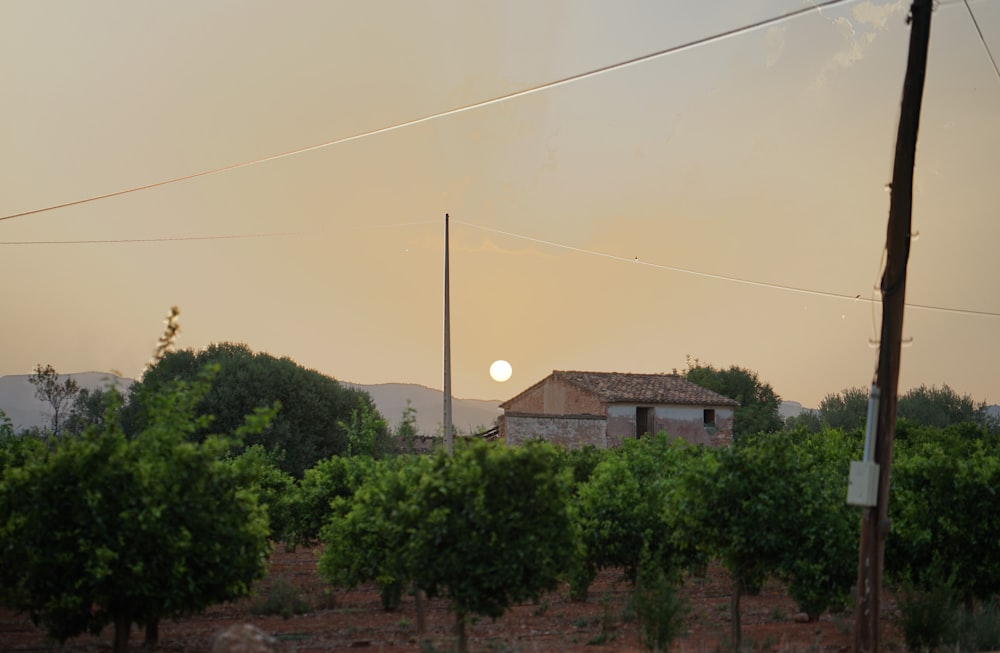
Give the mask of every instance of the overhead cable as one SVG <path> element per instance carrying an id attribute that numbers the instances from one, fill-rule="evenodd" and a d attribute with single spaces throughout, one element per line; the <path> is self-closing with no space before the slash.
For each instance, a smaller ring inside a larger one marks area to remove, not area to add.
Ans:
<path id="1" fill-rule="evenodd" d="M 14 219 L 97 201 L 230 171 L 301 154 L 382 134 L 493 105 L 572 83 L 742 34 L 764 27 L 771 26 L 828 7 L 856 1 L 852 0 L 826 0 L 770 18 L 760 20 L 708 36 L 699 38 L 653 52 L 565 77 L 422 117 L 401 122 L 388 126 L 280 153 L 129 188 L 7 215 L 0 216 L 0 221 Z"/>
<path id="2" fill-rule="evenodd" d="M 552 247 L 605 258 L 621 262 L 712 279 L 771 289 L 837 299 L 869 303 L 880 303 L 879 299 L 858 294 L 837 293 L 796 286 L 759 281 L 746 278 L 718 274 L 645 261 L 633 257 L 621 256 L 532 237 L 453 219 L 454 223 L 510 237 L 546 245 Z M 906 307 L 924 310 L 989 317 L 1000 317 L 1000 312 L 996 312 L 956 308 L 922 304 L 907 303 Z"/>

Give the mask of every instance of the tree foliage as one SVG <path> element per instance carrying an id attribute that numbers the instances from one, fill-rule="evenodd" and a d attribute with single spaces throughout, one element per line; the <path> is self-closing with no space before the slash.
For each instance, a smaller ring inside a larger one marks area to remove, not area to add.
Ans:
<path id="1" fill-rule="evenodd" d="M 379 417 L 370 396 L 365 392 L 345 387 L 332 378 L 302 367 L 286 357 L 279 359 L 264 353 L 255 353 L 243 344 L 224 343 L 211 345 L 203 351 L 183 350 L 167 353 L 131 389 L 130 397 L 139 398 L 145 393 L 155 392 L 176 379 L 193 380 L 205 365 L 216 364 L 221 368 L 211 389 L 198 406 L 199 414 L 214 416 L 212 429 L 224 432 L 237 428 L 245 415 L 258 406 L 280 403 L 281 411 L 266 431 L 247 437 L 246 446 L 261 444 L 265 449 L 285 451 L 280 468 L 298 478 L 317 461 L 347 452 L 348 444 L 347 426 L 354 412 Z M 126 431 L 131 434 L 142 430 L 148 421 L 141 402 L 130 399 L 123 420 Z M 385 428 L 383 422 L 375 427 L 380 437 Z M 202 427 L 195 436 L 201 437 L 210 430 Z"/>
<path id="2" fill-rule="evenodd" d="M 211 604 L 248 594 L 253 581 L 263 575 L 268 548 L 266 516 L 249 487 L 256 471 L 251 466 L 222 460 L 233 439 L 212 434 L 199 443 L 190 441 L 191 434 L 206 425 L 208 419 L 195 417 L 195 407 L 209 390 L 207 380 L 192 383 L 178 382 L 144 397 L 147 403 L 147 426 L 129 440 L 111 414 L 103 423 L 86 429 L 80 437 L 59 439 L 51 449 L 39 449 L 20 464 L 4 469 L 0 485 L 0 589 L 7 604 L 28 613 L 58 641 L 115 623 L 115 652 L 126 650 L 131 623 L 143 623 L 154 641 L 158 620 L 200 610 Z M 263 429 L 272 414 L 255 410 L 233 434 L 236 439 Z"/>
<path id="3" fill-rule="evenodd" d="M 109 405 L 120 406 L 124 403 L 124 397 L 114 385 L 106 388 L 81 388 L 74 398 L 65 420 L 65 433 L 79 436 L 87 428 L 91 426 L 101 426 L 109 415 L 118 420 L 117 410 L 110 413 L 106 410 Z"/>
<path id="4" fill-rule="evenodd" d="M 943 428 L 956 424 L 969 423 L 984 426 L 989 425 L 985 402 L 977 404 L 969 395 L 960 395 L 946 384 L 939 387 L 922 385 L 910 390 L 899 398 L 897 412 L 900 419 L 904 419 L 921 426 Z"/>
<path id="5" fill-rule="evenodd" d="M 827 394 L 820 404 L 820 412 L 823 423 L 830 427 L 849 431 L 857 429 L 864 429 L 869 399 L 869 390 L 860 386 L 854 386 L 834 394 Z"/>
<path id="6" fill-rule="evenodd" d="M 733 436 L 737 437 L 762 432 L 774 432 L 782 429 L 783 422 L 779 411 L 781 400 L 770 385 L 760 379 L 757 372 L 734 365 L 726 369 L 716 368 L 712 365 L 689 359 L 684 375 L 691 382 L 739 402 L 734 414 Z"/>
<path id="7" fill-rule="evenodd" d="M 356 492 L 375 472 L 375 462 L 371 457 L 361 456 L 334 456 L 318 462 L 304 473 L 291 507 L 294 525 L 290 544 L 295 545 L 311 546 L 319 542 L 322 528 L 330 517 L 333 504 L 339 500 L 343 502 L 337 505 L 349 505 Z"/>
<path id="8" fill-rule="evenodd" d="M 339 426 L 343 429 L 346 435 L 347 443 L 346 455 L 351 456 L 363 455 L 369 457 L 380 458 L 395 453 L 398 449 L 395 438 L 389 431 L 386 421 L 372 405 L 362 405 L 351 411 L 350 418 L 339 422 Z"/>
<path id="9" fill-rule="evenodd" d="M 465 617 L 476 614 L 498 618 L 512 603 L 539 596 L 541 592 L 553 588 L 566 565 L 567 552 L 573 550 L 574 542 L 567 506 L 571 482 L 554 446 L 536 442 L 514 449 L 492 443 L 474 442 L 457 447 L 453 457 L 442 452 L 401 462 L 385 463 L 358 491 L 348 511 L 333 511 L 333 518 L 324 533 L 325 546 L 319 569 L 331 582 L 352 584 L 366 580 L 415 584 L 430 596 L 447 596 L 453 604 L 462 647 Z"/>
<path id="10" fill-rule="evenodd" d="M 35 366 L 33 374 L 29 376 L 28 381 L 34 386 L 36 398 L 48 404 L 51 410 L 50 421 L 50 427 L 53 434 L 59 436 L 62 431 L 64 417 L 74 398 L 79 391 L 79 387 L 75 380 L 68 376 L 60 381 L 60 376 L 51 364 L 43 366 L 39 364 Z"/>
<path id="11" fill-rule="evenodd" d="M 790 593 L 810 618 L 816 618 L 831 604 L 843 601 L 854 578 L 858 517 L 844 502 L 844 489 L 850 457 L 856 443 L 838 431 L 830 430 L 817 434 L 801 432 L 761 433 L 738 440 L 732 447 L 713 449 L 707 463 L 692 469 L 684 485 L 690 499 L 686 513 L 689 527 L 695 529 L 704 545 L 731 573 L 734 583 L 731 606 L 734 650 L 738 649 L 741 635 L 739 596 L 749 588 L 758 587 L 769 576 L 783 577 L 788 583 Z"/>
<path id="12" fill-rule="evenodd" d="M 995 553 L 1000 539 L 1000 513 L 997 509 L 997 490 L 1000 486 L 1000 439 L 996 434 L 970 424 L 950 426 L 946 429 L 928 428 L 914 429 L 900 442 L 894 457 L 890 504 L 893 516 L 891 534 L 887 541 L 886 560 L 887 571 L 900 582 L 906 582 L 921 590 L 935 590 L 937 585 L 947 583 L 965 600 L 990 598 L 1000 592 L 1000 561 Z"/>
<path id="13" fill-rule="evenodd" d="M 587 480 L 578 487 L 574 510 L 581 539 L 581 568 L 574 571 L 573 594 L 581 598 L 598 570 L 611 567 L 621 567 L 634 585 L 641 560 L 648 557 L 673 578 L 681 568 L 708 562 L 696 554 L 696 546 L 685 537 L 690 531 L 680 528 L 679 521 L 683 516 L 676 503 L 682 501 L 680 488 L 688 463 L 703 451 L 678 440 L 671 442 L 668 436 L 662 432 L 653 437 L 627 441 L 619 451 L 611 452 L 598 463 Z"/>

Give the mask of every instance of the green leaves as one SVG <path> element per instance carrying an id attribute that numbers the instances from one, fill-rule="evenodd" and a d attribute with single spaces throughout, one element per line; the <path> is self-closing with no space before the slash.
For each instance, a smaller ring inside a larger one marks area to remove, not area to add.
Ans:
<path id="1" fill-rule="evenodd" d="M 443 454 L 382 463 L 356 493 L 348 510 L 345 503 L 335 502 L 333 518 L 322 533 L 326 546 L 320 562 L 321 573 L 333 583 L 352 585 L 371 579 L 381 584 L 410 583 L 425 590 L 429 596 L 442 595 L 450 597 L 457 612 L 499 617 L 511 603 L 533 597 L 554 587 L 575 545 L 566 506 L 571 486 L 568 472 L 562 470 L 559 453 L 550 445 L 538 443 L 516 449 L 480 442 L 457 448 L 453 458 Z"/>
<path id="2" fill-rule="evenodd" d="M 200 419 L 195 421 L 192 435 L 198 440 L 212 431 L 234 433 L 244 425 L 246 417 L 262 406 L 281 406 L 278 414 L 270 420 L 268 428 L 244 431 L 243 446 L 259 444 L 269 451 L 284 450 L 286 454 L 280 464 L 282 469 L 298 478 L 317 461 L 347 452 L 348 429 L 353 411 L 371 418 L 363 425 L 384 440 L 388 429 L 378 414 L 370 397 L 364 392 L 344 387 L 332 378 L 302 367 L 291 360 L 253 352 L 244 345 L 223 342 L 197 352 L 186 350 L 168 353 L 132 387 L 132 399 L 166 390 L 175 379 L 197 384 L 205 366 L 215 366 L 216 373 L 209 389 L 200 395 L 195 414 L 214 417 L 210 426 Z M 123 424 L 129 435 L 144 430 L 151 420 L 144 402 L 131 400 L 123 413 Z"/>
<path id="3" fill-rule="evenodd" d="M 1000 448 L 996 434 L 969 426 L 952 426 L 944 429 L 917 429 L 898 445 L 893 466 L 890 502 L 892 529 L 887 541 L 886 564 L 888 572 L 899 581 L 907 581 L 919 590 L 933 590 L 941 580 L 950 578 L 952 587 L 963 598 L 988 598 L 1000 591 L 1000 562 L 995 554 L 1000 544 L 1000 514 L 997 510 L 997 489 L 1000 485 Z"/>
<path id="4" fill-rule="evenodd" d="M 206 382 L 178 383 L 148 396 L 148 426 L 129 440 L 113 419 L 88 427 L 79 437 L 59 439 L 52 448 L 13 457 L 0 478 L 0 589 L 6 602 L 42 623 L 54 638 L 61 640 L 87 630 L 97 631 L 113 620 L 117 627 L 197 611 L 213 603 L 245 595 L 253 581 L 262 575 L 269 546 L 266 514 L 258 504 L 256 493 L 247 490 L 258 472 L 250 462 L 222 460 L 233 439 L 209 435 L 200 445 L 188 439 L 201 422 L 192 412 L 208 388 Z M 253 415 L 248 429 L 266 426 L 268 414 Z"/>
<path id="5" fill-rule="evenodd" d="M 692 526 L 704 528 L 703 538 L 712 551 L 744 585 L 755 586 L 772 574 L 788 581 L 790 593 L 809 616 L 818 617 L 831 603 L 843 601 L 854 578 L 859 517 L 844 501 L 847 473 L 853 442 L 837 430 L 828 430 L 815 434 L 789 433 L 759 434 L 744 438 L 731 448 L 712 450 L 719 463 L 711 471 L 691 480 L 700 501 Z"/>

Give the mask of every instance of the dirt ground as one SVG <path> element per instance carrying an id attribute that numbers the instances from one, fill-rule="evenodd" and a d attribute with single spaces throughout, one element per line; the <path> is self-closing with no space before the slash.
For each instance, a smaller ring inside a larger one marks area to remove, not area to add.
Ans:
<path id="1" fill-rule="evenodd" d="M 415 598 L 405 595 L 399 612 L 383 612 L 375 587 L 363 587 L 353 591 L 331 590 L 317 576 L 315 552 L 302 549 L 290 553 L 279 547 L 273 557 L 269 575 L 259 584 L 257 597 L 211 608 L 207 613 L 161 624 L 159 652 L 210 651 L 214 634 L 233 624 L 251 622 L 276 638 L 276 651 L 298 653 L 368 650 L 390 653 L 442 651 L 451 650 L 454 618 L 445 601 L 431 600 L 427 613 L 428 633 L 417 638 Z M 470 651 L 505 652 L 618 652 L 643 650 L 636 621 L 628 616 L 628 588 L 613 570 L 599 575 L 586 602 L 571 602 L 564 586 L 535 603 L 516 606 L 499 620 L 481 619 L 468 628 Z M 747 652 L 798 651 L 813 653 L 843 653 L 851 649 L 851 614 L 826 614 L 817 622 L 804 622 L 780 583 L 767 583 L 758 596 L 742 598 L 743 639 Z M 686 634 L 673 644 L 676 653 L 710 653 L 723 649 L 730 630 L 728 576 L 723 569 L 712 567 L 705 578 L 689 580 L 680 590 L 689 605 Z M 26 616 L 0 610 L 0 651 L 58 651 Z M 294 586 L 308 605 L 306 613 L 290 617 L 256 614 L 266 598 Z M 111 650 L 112 629 L 108 628 L 98 636 L 82 636 L 65 642 L 64 653 L 103 653 Z M 886 627 L 886 650 L 902 650 L 898 636 Z M 134 630 L 131 637 L 135 650 L 141 650 L 142 634 Z"/>

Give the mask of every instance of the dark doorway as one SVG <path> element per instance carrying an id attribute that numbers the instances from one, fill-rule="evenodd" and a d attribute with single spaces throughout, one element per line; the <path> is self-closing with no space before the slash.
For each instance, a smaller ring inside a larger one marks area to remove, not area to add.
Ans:
<path id="1" fill-rule="evenodd" d="M 651 407 L 636 407 L 636 438 L 654 433 L 654 422 L 655 410 Z"/>

